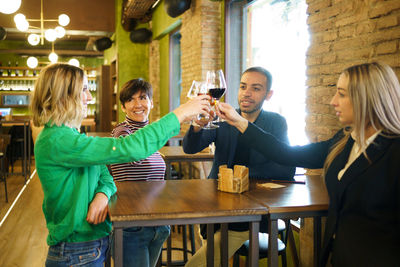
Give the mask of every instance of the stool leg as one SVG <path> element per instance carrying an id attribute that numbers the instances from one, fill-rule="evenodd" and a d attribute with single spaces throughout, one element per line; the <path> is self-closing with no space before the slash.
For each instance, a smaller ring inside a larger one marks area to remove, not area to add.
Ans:
<path id="1" fill-rule="evenodd" d="M 237 253 L 235 253 L 233 257 L 233 267 L 239 267 L 239 254 Z"/>
<path id="2" fill-rule="evenodd" d="M 172 257 L 171 253 L 172 245 L 171 234 L 170 234 L 167 240 L 167 266 L 171 266 L 171 255 Z"/>
<path id="3" fill-rule="evenodd" d="M 3 157 L 1 161 L 1 165 L 2 175 L 4 180 L 5 194 L 6 203 L 8 203 L 8 199 L 7 184 L 7 172 L 3 169 L 5 169 L 5 159 L 3 154 Z"/>
<path id="4" fill-rule="evenodd" d="M 182 225 L 182 240 L 183 254 L 184 262 L 186 263 L 188 261 L 188 257 L 187 252 L 188 254 L 187 245 L 187 229 L 186 225 Z"/>
<path id="5" fill-rule="evenodd" d="M 195 242 L 194 229 L 194 225 L 189 225 L 189 230 L 191 245 L 191 253 L 193 256 L 196 251 Z"/>

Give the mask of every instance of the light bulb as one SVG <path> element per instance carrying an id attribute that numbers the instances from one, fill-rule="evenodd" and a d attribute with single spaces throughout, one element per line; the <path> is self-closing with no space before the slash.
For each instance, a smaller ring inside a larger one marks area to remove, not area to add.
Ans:
<path id="1" fill-rule="evenodd" d="M 16 14 L 14 17 L 14 21 L 16 24 L 20 21 L 25 21 L 26 19 L 25 15 L 24 15 L 20 13 Z"/>
<path id="2" fill-rule="evenodd" d="M 21 0 L 0 0 L 0 12 L 6 14 L 11 14 L 15 12 L 20 8 L 21 4 Z"/>
<path id="3" fill-rule="evenodd" d="M 27 63 L 28 67 L 32 68 L 36 68 L 38 64 L 38 61 L 36 57 L 31 56 L 31 58 L 30 56 L 27 60 Z"/>
<path id="4" fill-rule="evenodd" d="M 33 45 L 33 46 L 37 45 L 40 41 L 40 36 L 36 34 L 31 34 L 28 36 L 28 40 L 29 44 Z"/>
<path id="5" fill-rule="evenodd" d="M 22 21 L 18 21 L 16 24 L 17 29 L 21 31 L 27 31 L 29 27 L 29 24 L 27 20 L 20 20 Z"/>
<path id="6" fill-rule="evenodd" d="M 48 57 L 51 63 L 56 63 L 58 60 L 58 56 L 55 52 L 51 52 Z"/>
<path id="7" fill-rule="evenodd" d="M 77 59 L 73 58 L 69 60 L 68 63 L 69 64 L 74 66 L 79 67 L 79 61 Z"/>
<path id="8" fill-rule="evenodd" d="M 49 29 L 45 31 L 45 39 L 50 42 L 52 42 L 56 40 L 57 36 L 56 31 L 53 29 Z"/>
<path id="9" fill-rule="evenodd" d="M 66 32 L 64 28 L 60 26 L 57 26 L 55 29 L 56 34 L 57 38 L 61 38 L 64 37 L 64 36 Z"/>
<path id="10" fill-rule="evenodd" d="M 65 14 L 60 14 L 62 15 L 59 15 L 58 21 L 61 26 L 65 26 L 69 24 L 70 20 L 69 16 Z"/>

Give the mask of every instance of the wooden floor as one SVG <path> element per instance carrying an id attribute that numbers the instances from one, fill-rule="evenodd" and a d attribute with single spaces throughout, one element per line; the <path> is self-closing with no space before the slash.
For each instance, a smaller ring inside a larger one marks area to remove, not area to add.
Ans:
<path id="1" fill-rule="evenodd" d="M 43 199 L 43 194 L 39 179 L 35 173 L 25 187 L 19 198 L 15 203 L 7 217 L 0 227 L 0 267 L 30 267 L 43 266 L 46 258 L 48 247 L 46 243 L 46 238 L 48 233 L 41 207 Z M 2 222 L 4 217 L 12 205 L 14 201 L 24 186 L 24 177 L 15 175 L 10 175 L 7 180 L 9 202 L 5 204 L 4 191 L 4 183 L 0 184 L 0 222 Z M 181 235 L 176 231 L 172 236 L 173 247 L 182 247 Z M 182 260 L 182 252 L 177 251 L 173 251 L 172 260 Z M 197 238 L 196 246 L 197 250 L 200 246 Z M 34 170 L 34 162 L 31 169 Z M 191 244 L 188 244 L 189 249 Z M 166 254 L 164 258 L 166 261 Z"/>
<path id="2" fill-rule="evenodd" d="M 5 204 L 4 191 L 4 185 L 0 182 L 0 267 L 35 267 L 44 266 L 45 259 L 47 254 L 48 247 L 46 243 L 46 239 L 48 232 L 45 223 L 45 221 L 41 207 L 43 199 L 43 194 L 39 179 L 35 173 L 24 188 L 24 177 L 17 175 L 12 175 L 8 177 L 7 181 L 9 197 L 9 202 Z M 172 233 L 172 247 L 182 247 L 181 235 L 176 231 Z M 182 252 L 178 251 L 173 251 L 172 260 L 183 260 Z M 259 266 L 266 266 L 266 259 L 260 260 Z M 200 247 L 199 239 L 197 235 L 196 242 L 196 249 Z M 14 205 L 4 221 L 3 219 L 14 202 Z M 293 266 L 290 257 L 288 257 L 288 266 Z M 14 201 L 21 191 L 22 188 L 23 190 L 15 204 Z M 241 258 L 240 266 L 244 266 L 244 259 Z M 167 259 L 164 251 L 163 261 Z M 34 170 L 34 162 L 31 169 Z M 20 171 L 17 166 L 16 172 Z M 190 243 L 187 247 L 190 248 Z"/>
<path id="3" fill-rule="evenodd" d="M 41 208 L 43 197 L 40 182 L 36 174 L 27 185 L 0 228 L 0 266 L 8 267 L 9 266 L 27 267 L 38 266 L 44 266 L 44 262 L 47 254 L 47 246 L 46 241 L 47 231 L 43 214 Z M 12 175 L 7 178 L 9 197 L 9 202 L 5 204 L 4 197 L 4 190 L 3 183 L 0 189 L 2 199 L 0 201 L 1 212 L 0 220 L 1 222 L 7 212 L 24 185 L 24 177 L 20 176 Z"/>

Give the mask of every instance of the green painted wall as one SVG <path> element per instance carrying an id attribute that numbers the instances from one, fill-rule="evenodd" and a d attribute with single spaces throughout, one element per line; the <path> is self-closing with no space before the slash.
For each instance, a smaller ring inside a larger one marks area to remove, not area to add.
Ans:
<path id="1" fill-rule="evenodd" d="M 116 21 L 115 38 L 116 52 L 118 56 L 118 88 L 120 89 L 124 83 L 132 79 L 141 77 L 148 80 L 149 62 L 149 44 L 137 44 L 131 42 L 129 38 L 129 32 L 127 32 L 122 28 L 121 21 L 121 16 L 122 4 L 123 0 L 116 0 Z M 124 120 L 125 116 L 123 112 L 119 108 L 119 121 Z M 148 24 L 137 25 L 137 28 L 148 27 Z"/>
<path id="2" fill-rule="evenodd" d="M 162 37 L 163 35 L 167 34 L 173 30 L 178 26 L 181 24 L 181 17 L 182 15 L 175 18 L 170 17 L 166 12 L 165 9 L 164 4 L 164 0 L 162 0 L 156 7 L 153 13 L 152 20 L 152 25 L 153 37 L 154 39 L 158 39 Z"/>
<path id="3" fill-rule="evenodd" d="M 115 40 L 115 33 L 111 38 L 111 39 L 113 42 L 112 46 L 108 49 L 104 51 L 104 64 L 106 65 L 110 65 L 111 61 L 115 59 L 117 54 L 117 48 Z"/>
<path id="4" fill-rule="evenodd" d="M 160 90 L 160 115 L 163 116 L 169 112 L 169 33 L 177 29 L 182 23 L 181 16 L 174 18 L 171 17 L 166 13 L 164 5 L 164 1 L 161 1 L 154 10 L 152 18 L 152 23 L 153 39 L 159 40 L 160 62 L 160 82 L 159 86 Z"/>

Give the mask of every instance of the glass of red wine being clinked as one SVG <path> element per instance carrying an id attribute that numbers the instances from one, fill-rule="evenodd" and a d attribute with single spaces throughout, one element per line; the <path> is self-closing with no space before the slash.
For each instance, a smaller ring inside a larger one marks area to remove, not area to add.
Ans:
<path id="1" fill-rule="evenodd" d="M 217 70 L 207 71 L 206 81 L 206 85 L 208 92 L 208 93 L 211 97 L 211 103 L 210 101 L 211 106 L 215 108 L 215 105 L 218 105 L 220 98 L 225 94 L 226 88 L 226 82 L 225 80 L 223 71 L 221 69 Z M 209 123 L 211 128 L 218 128 L 219 126 L 215 124 L 214 123 L 220 122 L 219 116 L 218 118 L 217 115 L 213 123 Z"/>

